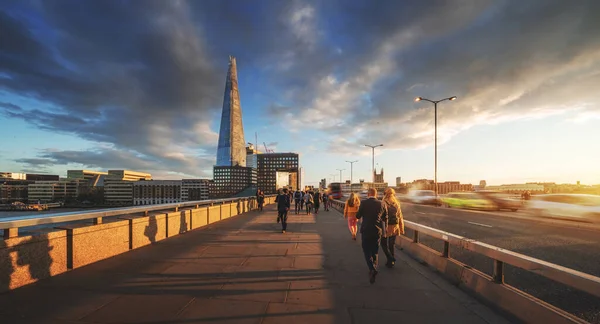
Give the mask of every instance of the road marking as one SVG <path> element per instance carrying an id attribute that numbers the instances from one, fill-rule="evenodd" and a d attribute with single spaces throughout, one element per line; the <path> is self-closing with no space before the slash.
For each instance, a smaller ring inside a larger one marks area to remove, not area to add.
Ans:
<path id="1" fill-rule="evenodd" d="M 473 222 L 469 222 L 467 223 L 480 226 L 492 228 L 494 226 L 478 223 Z"/>
<path id="2" fill-rule="evenodd" d="M 419 214 L 427 214 L 423 212 L 418 212 L 418 211 L 414 213 Z"/>

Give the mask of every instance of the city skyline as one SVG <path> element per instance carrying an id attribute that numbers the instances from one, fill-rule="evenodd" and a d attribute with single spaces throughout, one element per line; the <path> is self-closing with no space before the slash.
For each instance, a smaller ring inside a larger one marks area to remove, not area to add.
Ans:
<path id="1" fill-rule="evenodd" d="M 300 152 L 306 183 L 314 183 L 347 166 L 346 160 L 355 160 L 353 179 L 371 180 L 370 150 L 363 144 L 384 143 L 375 153 L 376 167 L 386 169 L 385 181 L 393 185 L 396 175 L 405 181 L 433 178 L 433 106 L 425 102 L 412 102 L 418 96 L 436 99 L 457 95 L 457 101 L 441 103 L 438 108 L 438 182 L 453 181 L 475 184 L 484 179 L 490 184 L 541 182 L 600 184 L 600 152 L 597 148 L 600 93 L 594 90 L 600 79 L 600 42 L 591 31 L 598 30 L 596 2 L 571 3 L 534 1 L 523 7 L 517 2 L 474 2 L 470 5 L 381 2 L 381 6 L 369 6 L 367 1 L 350 1 L 348 5 L 300 0 L 291 5 L 265 1 L 232 13 L 226 4 L 193 2 L 151 3 L 141 15 L 137 5 L 117 2 L 36 5 L 25 1 L 0 4 L 0 25 L 7 31 L 0 72 L 0 134 L 6 141 L 0 149 L 0 166 L 5 170 L 59 173 L 68 169 L 127 169 L 148 171 L 160 179 L 211 178 L 216 157 L 226 58 L 234 54 L 238 59 L 239 84 L 244 112 L 244 127 L 250 143 L 258 132 L 258 149 L 265 144 L 276 152 Z M 221 13 L 240 18 L 228 20 L 218 19 Z M 82 20 L 82 16 L 95 17 L 95 25 Z M 273 21 L 260 19 L 264 15 L 278 18 Z"/>

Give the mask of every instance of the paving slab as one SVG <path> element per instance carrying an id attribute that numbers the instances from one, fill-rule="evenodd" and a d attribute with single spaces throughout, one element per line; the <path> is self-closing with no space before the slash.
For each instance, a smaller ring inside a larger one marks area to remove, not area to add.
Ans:
<path id="1" fill-rule="evenodd" d="M 397 250 L 398 263 L 394 269 L 382 268 L 375 284 L 369 284 L 367 267 L 363 258 L 359 240 L 352 241 L 342 215 L 334 210 L 313 215 L 289 215 L 287 233 L 282 233 L 272 205 L 261 212 L 251 212 L 200 228 L 0 295 L 0 317 L 8 323 L 281 323 L 289 324 L 356 323 L 391 322 L 420 323 L 508 323 L 502 317 L 446 282 L 430 270 Z"/>

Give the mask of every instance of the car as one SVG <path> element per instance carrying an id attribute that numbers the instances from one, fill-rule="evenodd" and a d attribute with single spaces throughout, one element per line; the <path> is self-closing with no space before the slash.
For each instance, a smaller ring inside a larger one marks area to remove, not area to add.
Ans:
<path id="1" fill-rule="evenodd" d="M 543 195 L 534 195 L 528 203 L 529 208 L 537 215 L 555 217 L 576 219 L 585 221 L 596 222 L 600 222 L 600 196 L 596 195 L 580 194 L 545 194 Z"/>
<path id="2" fill-rule="evenodd" d="M 522 202 L 518 199 L 514 199 L 508 194 L 496 191 L 479 191 L 476 193 L 490 200 L 496 205 L 496 209 L 499 210 L 506 209 L 515 212 L 522 207 Z"/>
<path id="3" fill-rule="evenodd" d="M 497 209 L 496 205 L 489 199 L 479 194 L 471 192 L 456 192 L 454 193 L 450 193 L 444 196 L 442 200 L 443 205 L 449 208 L 462 208 L 467 209 L 488 210 L 495 210 Z"/>
<path id="4" fill-rule="evenodd" d="M 441 206 L 442 203 L 440 197 L 436 197 L 435 192 L 431 190 L 413 190 L 408 193 L 407 198 L 408 201 L 417 204 L 425 204 L 432 205 Z"/>

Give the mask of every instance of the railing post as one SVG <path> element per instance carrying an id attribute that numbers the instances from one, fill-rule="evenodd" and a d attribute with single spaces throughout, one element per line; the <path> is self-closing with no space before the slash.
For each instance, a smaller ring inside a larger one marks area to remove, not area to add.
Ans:
<path id="1" fill-rule="evenodd" d="M 18 235 L 18 228 L 8 228 L 3 230 L 3 237 L 5 240 L 10 238 L 17 237 Z"/>
<path id="2" fill-rule="evenodd" d="M 449 256 L 449 251 L 450 243 L 448 241 L 444 241 L 443 257 L 448 258 Z"/>
<path id="3" fill-rule="evenodd" d="M 179 211 L 179 207 L 175 207 L 175 212 L 178 212 Z"/>
<path id="4" fill-rule="evenodd" d="M 419 243 L 419 232 L 416 230 L 414 230 L 413 233 L 413 243 Z"/>
<path id="5" fill-rule="evenodd" d="M 493 282 L 500 284 L 504 283 L 504 264 L 502 261 L 494 260 L 493 278 Z"/>
<path id="6" fill-rule="evenodd" d="M 96 225 L 102 224 L 102 217 L 98 217 L 91 219 L 93 220 L 93 224 Z"/>

